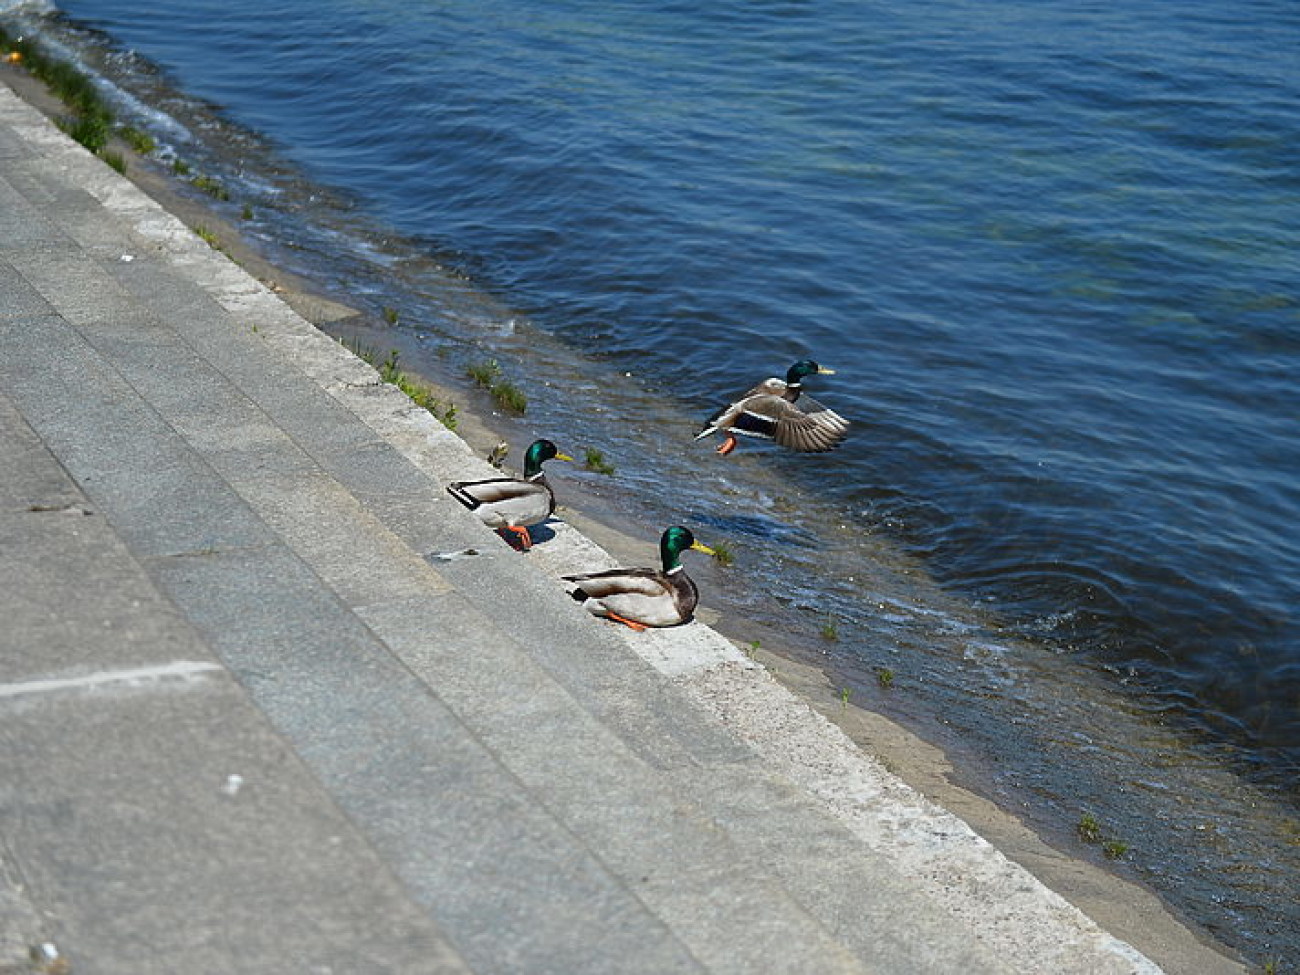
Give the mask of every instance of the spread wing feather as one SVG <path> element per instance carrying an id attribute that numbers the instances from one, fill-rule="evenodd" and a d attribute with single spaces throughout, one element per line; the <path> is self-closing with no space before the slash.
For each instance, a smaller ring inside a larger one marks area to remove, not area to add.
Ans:
<path id="1" fill-rule="evenodd" d="M 824 452 L 836 448 L 847 435 L 849 424 L 843 417 L 805 394 L 793 403 L 785 397 L 786 383 L 776 379 L 769 379 L 753 388 L 741 398 L 716 412 L 697 436 L 697 440 L 721 430 L 734 434 L 774 440 L 780 445 L 800 452 Z"/>
<path id="2" fill-rule="evenodd" d="M 774 438 L 778 444 L 801 452 L 822 452 L 832 450 L 842 442 L 849 430 L 849 423 L 841 416 L 810 397 L 804 396 L 796 404 L 781 400 L 785 407 L 776 417 Z"/>
<path id="3" fill-rule="evenodd" d="M 788 448 L 805 452 L 822 452 L 834 449 L 846 436 L 850 425 L 840 415 L 808 397 L 803 397 L 795 404 L 781 397 L 762 396 L 750 399 L 728 428 L 730 432 L 771 439 Z"/>

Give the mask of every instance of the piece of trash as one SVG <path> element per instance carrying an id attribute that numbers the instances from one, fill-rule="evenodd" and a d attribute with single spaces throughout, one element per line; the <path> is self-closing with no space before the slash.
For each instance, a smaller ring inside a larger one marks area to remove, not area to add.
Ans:
<path id="1" fill-rule="evenodd" d="M 124 254 L 119 258 L 123 262 L 131 262 L 135 259 L 134 255 L 128 254 Z"/>
<path id="2" fill-rule="evenodd" d="M 56 513 L 89 516 L 93 514 L 92 510 L 76 504 L 65 504 L 51 505 L 35 503 L 28 506 L 28 511 L 34 513 Z"/>
<path id="3" fill-rule="evenodd" d="M 487 457 L 487 461 L 495 468 L 500 468 L 509 452 L 509 445 L 507 441 L 502 440 L 490 451 Z"/>
<path id="4" fill-rule="evenodd" d="M 237 795 L 244 782 L 243 776 L 236 774 L 229 774 L 221 790 L 225 795 L 233 797 Z"/>
<path id="5" fill-rule="evenodd" d="M 56 945 L 51 942 L 45 942 L 34 946 L 30 950 L 30 957 L 35 971 L 49 975 L 68 975 L 71 969 L 68 961 L 59 951 Z"/>
<path id="6" fill-rule="evenodd" d="M 431 561 L 435 560 L 448 561 L 452 561 L 481 555 L 480 551 L 472 547 L 457 551 L 438 553 L 430 553 L 426 556 L 426 560 Z"/>

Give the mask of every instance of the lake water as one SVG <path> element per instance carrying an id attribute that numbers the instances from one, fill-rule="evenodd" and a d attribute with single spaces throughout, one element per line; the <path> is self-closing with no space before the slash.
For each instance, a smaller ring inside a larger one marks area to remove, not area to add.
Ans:
<path id="1" fill-rule="evenodd" d="M 502 420 L 518 447 L 542 433 L 572 449 L 598 445 L 619 469 L 613 480 L 573 473 L 637 526 L 683 521 L 737 554 L 704 598 L 789 634 L 790 649 L 819 658 L 862 702 L 915 724 L 953 749 L 971 780 L 1070 847 L 1072 825 L 1088 810 L 1132 846 L 1122 863 L 1181 911 L 1255 958 L 1300 956 L 1300 390 L 1300 7 L 1287 0 L 1136 0 L 1122 4 L 939 0 L 911 4 L 771 2 L 400 0 L 67 0 L 55 7 L 0 1 L 6 24 L 41 34 L 109 84 L 122 115 L 233 192 L 228 210 L 286 264 L 325 280 L 373 313 L 390 307 L 426 353 L 416 365 L 455 383 L 467 364 L 493 356 L 531 398 L 524 421 Z M 811 394 L 855 422 L 851 440 L 832 456 L 799 457 L 748 442 L 725 461 L 689 438 L 718 403 L 807 355 L 838 371 L 810 381 Z M 883 667 L 896 675 L 887 695 L 875 679 Z"/>

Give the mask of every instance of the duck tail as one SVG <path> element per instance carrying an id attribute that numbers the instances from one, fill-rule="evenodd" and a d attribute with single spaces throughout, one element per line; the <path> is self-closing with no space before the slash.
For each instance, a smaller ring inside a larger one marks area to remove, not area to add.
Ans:
<path id="1" fill-rule="evenodd" d="M 465 489 L 465 482 L 454 482 L 449 484 L 446 488 L 449 494 L 467 508 L 471 510 L 478 508 L 481 502 Z"/>

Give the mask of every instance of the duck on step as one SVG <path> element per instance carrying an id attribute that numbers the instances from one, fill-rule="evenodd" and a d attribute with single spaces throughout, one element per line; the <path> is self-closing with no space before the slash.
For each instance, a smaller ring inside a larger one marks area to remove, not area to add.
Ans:
<path id="1" fill-rule="evenodd" d="M 526 451 L 523 478 L 504 477 L 451 483 L 446 487 L 449 493 L 490 527 L 502 533 L 510 532 L 517 540 L 521 549 L 526 552 L 533 546 L 528 529 L 546 520 L 555 511 L 555 495 L 545 476 L 542 464 L 548 460 L 573 461 L 572 457 L 559 452 L 555 444 L 548 439 L 538 439 Z"/>
<path id="2" fill-rule="evenodd" d="M 690 621 L 698 601 L 698 588 L 686 574 L 680 561 L 683 552 L 692 549 L 711 555 L 713 550 L 697 541 L 688 528 L 673 526 L 664 531 L 660 541 L 661 568 L 623 568 L 563 577 L 566 581 L 576 584 L 569 594 L 594 615 L 609 619 L 639 631 L 652 627 L 667 627 Z"/>

